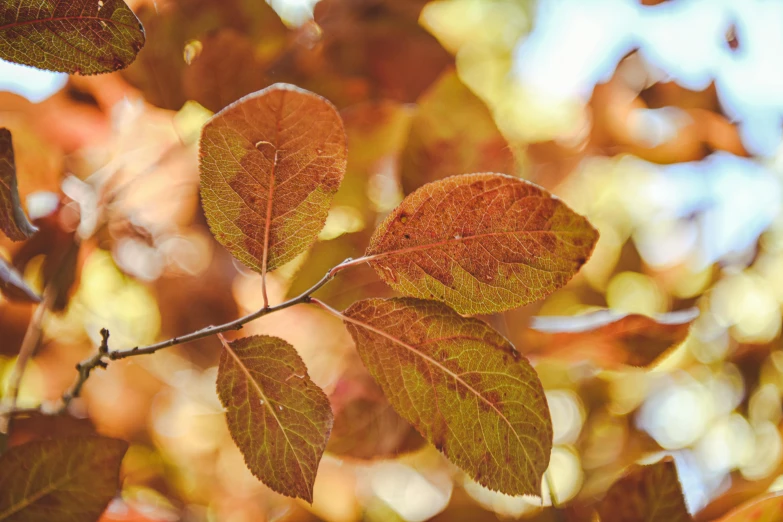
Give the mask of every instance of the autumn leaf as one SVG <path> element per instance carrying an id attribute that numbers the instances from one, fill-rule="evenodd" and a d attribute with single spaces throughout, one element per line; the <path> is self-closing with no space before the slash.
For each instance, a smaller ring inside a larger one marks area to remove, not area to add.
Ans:
<path id="1" fill-rule="evenodd" d="M 0 228 L 11 240 L 20 241 L 31 237 L 38 229 L 30 223 L 22 208 L 18 192 L 14 154 L 11 131 L 0 127 Z"/>
<path id="2" fill-rule="evenodd" d="M 524 353 L 576 361 L 588 360 L 603 368 L 621 365 L 648 366 L 671 347 L 683 341 L 687 336 L 691 325 L 700 313 L 697 308 L 691 308 L 652 317 L 639 314 L 627 314 L 608 309 L 575 316 L 541 316 L 533 317 L 527 330 L 522 334 Z"/>
<path id="3" fill-rule="evenodd" d="M 128 446 L 125 441 L 95 436 L 36 440 L 10 449 L 0 457 L 0 521 L 15 522 L 48 522 L 55 519 L 59 522 L 89 522 L 97 519 L 118 490 L 120 464 Z"/>
<path id="4" fill-rule="evenodd" d="M 567 283 L 589 257 L 599 235 L 585 218 L 575 213 L 562 202 L 537 186 L 525 181 L 501 174 L 482 173 L 454 176 L 425 185 L 409 196 L 390 214 L 374 233 L 366 255 L 381 279 L 398 291 L 409 296 L 443 301 L 463 315 L 485 314 L 507 310 L 544 298 Z"/>
<path id="5" fill-rule="evenodd" d="M 345 322 L 364 364 L 381 387 L 395 410 L 450 459 L 485 487 L 512 495 L 540 495 L 541 478 L 549 462 L 553 432 L 543 388 L 534 370 L 506 339 L 480 320 L 462 317 L 441 303 L 408 298 L 376 299 L 358 301 L 343 313 Z"/>
<path id="6" fill-rule="evenodd" d="M 746 502 L 721 518 L 716 522 L 776 522 L 780 521 L 783 514 L 783 492 L 777 491 Z"/>
<path id="7" fill-rule="evenodd" d="M 292 345 L 281 339 L 269 336 L 251 336 L 225 344 L 220 360 L 217 381 L 218 396 L 227 410 L 227 424 L 233 439 L 242 453 L 251 472 L 274 491 L 311 502 L 315 476 L 333 424 L 333 417 L 327 396 L 308 376 L 306 366 Z"/>
<path id="8" fill-rule="evenodd" d="M 291 260 L 312 245 L 325 222 L 332 198 L 340 185 L 346 166 L 346 138 L 340 118 L 336 110 L 327 100 L 291 85 L 278 84 L 243 98 L 216 114 L 203 128 L 200 146 L 201 193 L 207 220 L 216 239 L 243 263 L 262 274 L 275 269 Z"/>
<path id="9" fill-rule="evenodd" d="M 363 459 L 387 458 L 414 451 L 422 447 L 426 443 L 416 430 L 395 411 L 379 386 L 358 360 L 353 364 L 348 364 L 348 370 L 337 382 L 329 398 L 335 417 L 334 424 L 327 447 L 328 452 L 342 456 Z"/>
<path id="10" fill-rule="evenodd" d="M 635 465 L 620 479 L 612 486 L 597 507 L 601 522 L 690 522 L 692 518 L 687 510 L 678 477 L 674 460 L 669 456 L 656 463 L 646 466 Z"/>
<path id="11" fill-rule="evenodd" d="M 286 43 L 289 33 L 269 3 L 243 0 L 170 0 L 164 3 L 160 2 L 141 3 L 137 12 L 145 27 L 147 41 L 137 60 L 122 74 L 129 82 L 140 89 L 148 102 L 166 109 L 179 110 L 188 99 L 193 99 L 215 112 L 242 96 L 274 83 L 267 79 L 267 70 L 278 57 Z"/>
<path id="12" fill-rule="evenodd" d="M 0 256 L 0 293 L 13 300 L 19 301 L 36 303 L 40 302 L 40 298 L 24 281 L 21 275 Z"/>
<path id="13" fill-rule="evenodd" d="M 0 0 L 0 58 L 22 64 L 53 71 L 87 75 L 113 72 L 127 67 L 135 58 L 145 41 L 144 29 L 134 14 L 122 0 L 70 0 L 66 2 L 55 0 Z"/>
<path id="14" fill-rule="evenodd" d="M 451 175 L 473 172 L 499 172 L 509 174 L 515 174 L 515 159 L 511 148 L 498 129 L 487 106 L 461 82 L 455 71 L 450 69 L 419 99 L 418 105 L 401 159 L 401 178 L 405 194 L 410 193 L 427 182 L 438 180 Z"/>

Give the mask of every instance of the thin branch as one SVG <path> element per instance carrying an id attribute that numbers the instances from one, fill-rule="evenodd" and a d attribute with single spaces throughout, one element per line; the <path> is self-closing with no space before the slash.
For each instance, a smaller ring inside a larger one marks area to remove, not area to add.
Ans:
<path id="1" fill-rule="evenodd" d="M 11 412 L 15 411 L 22 379 L 28 362 L 32 357 L 40 344 L 42 336 L 42 324 L 46 311 L 51 308 L 56 292 L 50 284 L 44 290 L 43 298 L 37 307 L 29 323 L 11 376 L 8 394 L 10 398 L 9 408 L 0 415 L 0 433 L 8 433 L 12 419 Z"/>
<path id="2" fill-rule="evenodd" d="M 106 368 L 109 361 L 122 359 L 135 356 L 154 353 L 162 349 L 196 340 L 228 331 L 241 329 L 245 324 L 268 314 L 276 312 L 295 305 L 310 302 L 312 294 L 333 279 L 336 272 L 333 268 L 328 272 L 313 286 L 298 296 L 275 306 L 266 306 L 252 313 L 227 323 L 216 326 L 210 326 L 194 332 L 144 347 L 136 347 L 124 350 L 110 351 L 108 345 L 109 332 L 105 329 L 101 330 L 103 340 L 97 353 L 76 365 L 79 376 L 70 390 L 63 395 L 63 404 L 59 411 L 64 411 L 72 400 L 80 395 L 83 386 L 94 368 L 99 367 Z M 352 263 L 352 259 L 349 258 L 339 265 Z"/>

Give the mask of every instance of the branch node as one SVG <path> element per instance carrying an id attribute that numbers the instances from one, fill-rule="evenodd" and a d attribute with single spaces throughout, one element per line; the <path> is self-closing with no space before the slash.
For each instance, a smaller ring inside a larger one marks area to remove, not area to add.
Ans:
<path id="1" fill-rule="evenodd" d="M 108 341 L 110 333 L 108 329 L 102 328 L 100 332 L 102 338 L 101 342 L 99 346 L 99 353 L 103 354 L 107 354 L 109 352 Z"/>

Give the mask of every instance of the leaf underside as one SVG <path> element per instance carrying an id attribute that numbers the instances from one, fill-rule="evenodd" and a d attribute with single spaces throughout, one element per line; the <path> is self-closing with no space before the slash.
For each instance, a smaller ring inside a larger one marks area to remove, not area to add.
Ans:
<path id="1" fill-rule="evenodd" d="M 122 0 L 0 0 L 0 58 L 22 64 L 53 71 L 87 75 L 113 72 L 125 68 L 133 61 L 145 42 L 144 30 L 136 16 Z"/>
<path id="2" fill-rule="evenodd" d="M 216 114 L 203 128 L 200 146 L 201 193 L 207 220 L 216 239 L 244 264 L 261 273 L 274 270 L 303 252 L 312 245 L 325 222 L 332 199 L 342 180 L 346 165 L 347 149 L 344 129 L 336 109 L 324 98 L 287 84 L 277 84 L 243 98 Z"/>
<path id="3" fill-rule="evenodd" d="M 118 489 L 120 464 L 128 446 L 125 441 L 95 436 L 36 440 L 10 449 L 0 457 L 0 521 L 9 522 L 87 522 L 97 520 Z"/>
<path id="4" fill-rule="evenodd" d="M 656 463 L 646 466 L 635 465 L 611 487 L 597 507 L 601 522 L 691 522 L 692 518 L 686 507 L 674 460 L 669 456 Z"/>
<path id="5" fill-rule="evenodd" d="M 292 345 L 281 339 L 269 336 L 251 336 L 227 343 L 220 359 L 217 383 L 218 394 L 227 411 L 227 424 L 233 439 L 242 453 L 251 472 L 274 491 L 311 502 L 315 476 L 333 424 L 333 417 L 327 396 L 308 376 L 306 366 Z"/>
<path id="6" fill-rule="evenodd" d="M 11 240 L 19 241 L 30 238 L 38 229 L 30 223 L 22 208 L 18 192 L 15 162 L 11 132 L 7 129 L 0 127 L 0 228 Z"/>
<path id="7" fill-rule="evenodd" d="M 393 408 L 452 461 L 485 487 L 512 495 L 540 495 L 542 476 L 548 465 L 552 444 L 552 425 L 542 386 L 535 372 L 526 359 L 520 356 L 508 341 L 481 320 L 462 317 L 441 303 L 410 298 L 376 299 L 361 300 L 343 312 L 346 325 L 356 344 L 359 355 L 386 395 Z"/>
<path id="8" fill-rule="evenodd" d="M 462 315 L 486 314 L 508 310 L 542 299 L 566 284 L 588 259 L 598 238 L 598 233 L 585 218 L 575 213 L 562 202 L 534 184 L 506 175 L 490 173 L 454 176 L 425 185 L 404 199 L 376 230 L 366 253 L 380 278 L 396 290 L 408 296 L 443 301 Z"/>

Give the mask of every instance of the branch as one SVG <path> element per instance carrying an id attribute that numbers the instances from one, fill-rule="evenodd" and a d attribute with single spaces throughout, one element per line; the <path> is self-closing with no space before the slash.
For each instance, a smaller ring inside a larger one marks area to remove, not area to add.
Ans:
<path id="1" fill-rule="evenodd" d="M 42 336 L 42 324 L 46 311 L 51 307 L 56 293 L 50 284 L 44 290 L 43 298 L 37 307 L 28 325 L 10 380 L 8 395 L 11 399 L 8 409 L 0 413 L 0 433 L 9 433 L 13 416 L 10 414 L 15 411 L 22 378 L 28 362 L 39 346 Z"/>
<path id="2" fill-rule="evenodd" d="M 72 388 L 63 395 L 61 408 L 57 412 L 64 412 L 72 400 L 80 395 L 83 386 L 93 369 L 97 367 L 106 368 L 109 361 L 122 359 L 135 356 L 154 353 L 159 350 L 232 330 L 240 330 L 245 324 L 268 314 L 273 313 L 298 304 L 310 303 L 312 294 L 332 280 L 340 267 L 354 265 L 353 260 L 349 258 L 329 271 L 313 286 L 298 296 L 275 306 L 266 305 L 259 310 L 230 322 L 216 326 L 209 326 L 197 331 L 144 347 L 136 347 L 124 350 L 110 351 L 108 345 L 109 332 L 105 329 L 101 329 L 102 341 L 97 353 L 89 358 L 77 364 L 76 369 L 80 373 Z"/>

